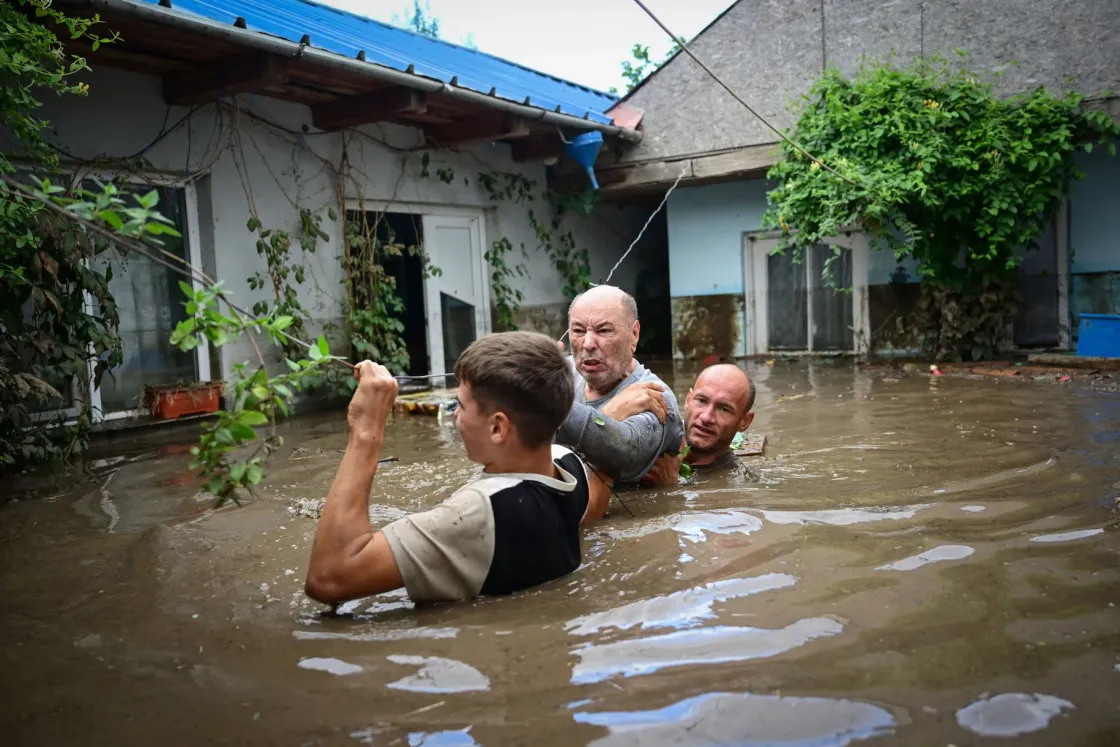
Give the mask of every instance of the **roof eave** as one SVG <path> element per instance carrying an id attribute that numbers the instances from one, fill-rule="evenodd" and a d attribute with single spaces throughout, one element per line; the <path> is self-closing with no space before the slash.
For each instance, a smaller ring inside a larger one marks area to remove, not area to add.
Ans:
<path id="1" fill-rule="evenodd" d="M 83 6 L 131 16 L 143 21 L 171 25 L 203 35 L 294 59 L 305 59 L 327 67 L 360 74 L 392 84 L 427 92 L 437 92 L 451 99 L 511 114 L 529 121 L 538 121 L 579 130 L 595 130 L 631 143 L 639 143 L 643 137 L 641 131 L 593 120 L 512 101 L 498 96 L 456 86 L 414 73 L 404 72 L 385 66 L 344 56 L 252 30 L 221 24 L 206 18 L 162 6 L 134 3 L 127 0 L 62 0 L 65 4 Z"/>

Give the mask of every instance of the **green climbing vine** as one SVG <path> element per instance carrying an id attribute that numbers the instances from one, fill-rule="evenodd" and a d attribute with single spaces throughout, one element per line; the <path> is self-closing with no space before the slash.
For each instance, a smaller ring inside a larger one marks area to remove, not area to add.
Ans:
<path id="1" fill-rule="evenodd" d="M 546 196 L 546 200 L 553 210 L 553 218 L 542 221 L 533 208 L 528 206 L 536 203 L 536 182 L 516 172 L 495 171 L 479 173 L 478 181 L 493 202 L 506 200 L 518 205 L 526 206 L 528 221 L 536 236 L 539 250 L 543 250 L 553 266 L 560 274 L 564 282 L 563 293 L 570 300 L 590 286 L 590 263 L 587 249 L 579 247 L 572 232 L 564 229 L 564 216 L 566 211 L 578 212 L 585 215 L 590 213 L 596 202 L 597 196 L 564 197 Z"/>
<path id="2" fill-rule="evenodd" d="M 258 272 L 248 279 L 250 290 L 258 290 L 270 285 L 274 296 L 272 303 L 262 300 L 256 302 L 251 310 L 255 316 L 266 316 L 271 313 L 292 318 L 290 334 L 299 339 L 306 338 L 306 324 L 309 320 L 309 315 L 301 304 L 296 286 L 302 285 L 306 277 L 306 268 L 303 257 L 292 259 L 292 238 L 288 230 L 264 228 L 258 216 L 252 214 L 247 223 L 248 231 L 256 233 L 255 247 L 258 255 L 265 259 L 267 277 Z M 304 254 L 314 254 L 320 241 L 329 241 L 329 235 L 321 227 L 322 216 L 305 208 L 299 210 L 300 225 L 297 237 L 300 248 Z M 289 356 L 295 353 L 289 341 L 283 344 L 284 354 Z M 336 220 L 337 216 L 334 209 L 329 208 L 330 220 Z"/>
<path id="3" fill-rule="evenodd" d="M 870 234 L 874 245 L 917 260 L 924 302 L 910 325 L 925 352 L 940 357 L 976 359 L 996 354 L 1017 311 L 1014 294 L 1021 249 L 1035 245 L 1073 179 L 1081 177 L 1072 160 L 1073 152 L 1103 145 L 1113 154 L 1120 127 L 1102 112 L 1086 110 L 1079 95 L 1056 96 L 1042 89 L 1005 99 L 996 97 L 992 81 L 938 56 L 899 70 L 888 61 L 865 63 L 852 79 L 828 69 L 806 98 L 790 137 L 830 168 L 825 168 L 785 142 L 784 157 L 767 175 L 776 182 L 765 224 L 780 228 L 788 246 L 798 253 L 857 224 Z M 825 265 L 826 280 L 830 278 L 837 249 Z"/>
<path id="4" fill-rule="evenodd" d="M 0 302 L 0 474 L 79 456 L 86 450 L 92 417 L 88 400 L 74 394 L 99 383 L 103 375 L 122 360 L 117 308 L 109 287 L 111 270 L 99 271 L 89 260 L 108 246 L 46 209 L 36 200 L 8 182 L 23 182 L 23 166 L 37 175 L 59 174 L 58 154 L 43 135 L 49 123 L 40 117 L 42 94 L 84 98 L 90 87 L 79 78 L 90 70 L 84 58 L 73 54 L 64 41 L 84 42 L 93 50 L 118 40 L 116 33 L 98 34 L 101 21 L 97 14 L 87 18 L 70 17 L 53 6 L 49 0 L 13 0 L 0 5 L 0 107 L 7 136 L 0 158 Z M 145 209 L 137 205 L 130 207 L 114 192 L 114 208 L 121 210 Z M 71 406 L 78 415 L 67 424 Z"/>
<path id="5" fill-rule="evenodd" d="M 526 266 L 522 261 L 514 265 L 509 264 L 508 256 L 513 249 L 511 242 L 506 237 L 492 242 L 491 248 L 485 253 L 484 258 L 491 266 L 491 294 L 496 311 L 495 328 L 499 331 L 512 331 L 518 329 L 515 320 L 515 314 L 524 298 L 522 291 L 511 286 L 509 281 L 515 277 L 526 277 Z M 523 257 L 526 253 L 522 244 L 521 250 Z"/>
<path id="6" fill-rule="evenodd" d="M 396 279 L 385 270 L 386 260 L 407 254 L 422 257 L 424 277 L 442 275 L 440 268 L 431 265 L 419 246 L 401 244 L 383 214 L 359 210 L 348 215 L 345 224 L 345 244 L 342 258 L 346 290 L 345 309 L 352 348 L 357 356 L 376 360 L 396 374 L 408 373 L 410 357 L 403 335 L 405 328 L 400 318 L 405 307 L 396 286 Z"/>

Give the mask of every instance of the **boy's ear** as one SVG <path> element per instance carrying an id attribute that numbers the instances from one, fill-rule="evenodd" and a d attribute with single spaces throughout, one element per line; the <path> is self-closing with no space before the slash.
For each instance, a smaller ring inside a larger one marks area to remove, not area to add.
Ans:
<path id="1" fill-rule="evenodd" d="M 512 423 L 506 414 L 500 410 L 491 415 L 489 420 L 491 441 L 496 445 L 503 445 L 513 435 L 513 427 Z"/>

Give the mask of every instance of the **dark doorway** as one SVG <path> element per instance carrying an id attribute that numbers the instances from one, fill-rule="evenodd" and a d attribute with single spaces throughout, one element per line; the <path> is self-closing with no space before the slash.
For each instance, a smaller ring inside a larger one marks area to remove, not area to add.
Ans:
<path id="1" fill-rule="evenodd" d="M 376 226 L 376 237 L 387 249 L 383 254 L 382 264 L 387 275 L 394 279 L 397 293 L 403 304 L 402 310 L 395 315 L 404 325 L 403 337 L 409 354 L 408 375 L 421 375 L 430 372 L 427 338 L 427 328 L 424 298 L 424 267 L 420 249 L 423 240 L 421 216 L 405 213 L 366 211 L 365 218 L 371 229 Z M 360 220 L 361 213 L 352 210 L 348 215 L 348 220 Z"/>

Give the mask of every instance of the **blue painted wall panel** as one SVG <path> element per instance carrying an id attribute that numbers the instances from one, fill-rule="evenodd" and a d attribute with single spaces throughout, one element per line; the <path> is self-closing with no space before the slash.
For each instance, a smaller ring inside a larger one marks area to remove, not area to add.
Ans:
<path id="1" fill-rule="evenodd" d="M 767 205 L 765 179 L 752 180 L 677 189 L 670 196 L 667 206 L 670 273 L 670 290 L 673 297 L 743 293 L 742 233 L 758 229 Z"/>
<path id="2" fill-rule="evenodd" d="M 1105 149 L 1097 148 L 1091 153 L 1081 153 L 1076 156 L 1076 164 L 1086 174 L 1085 178 L 1073 184 L 1070 197 L 1070 246 L 1072 258 L 1071 273 L 1080 274 L 1120 271 L 1120 157 L 1110 157 Z"/>

